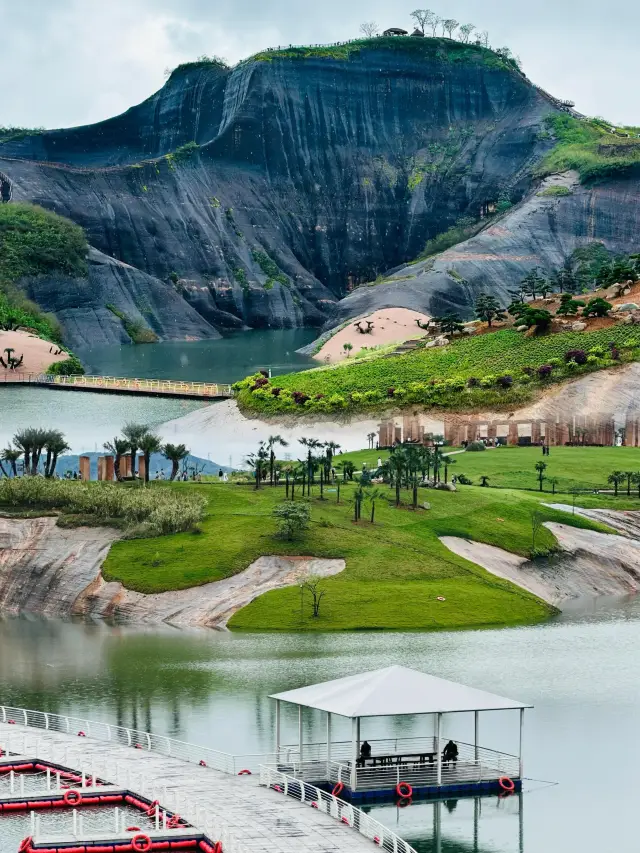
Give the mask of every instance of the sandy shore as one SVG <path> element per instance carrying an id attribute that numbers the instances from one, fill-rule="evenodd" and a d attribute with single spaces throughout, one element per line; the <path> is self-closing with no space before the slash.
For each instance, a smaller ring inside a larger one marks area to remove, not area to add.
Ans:
<path id="1" fill-rule="evenodd" d="M 54 355 L 57 346 L 24 331 L 0 331 L 0 352 L 6 364 L 7 359 L 4 350 L 9 347 L 14 350 L 11 357 L 16 358 L 24 356 L 23 361 L 17 371 L 21 373 L 43 373 L 52 363 L 69 359 L 68 353 L 64 352 L 59 355 Z M 13 371 L 7 370 L 0 365 L 0 378 L 5 374 L 9 377 Z"/>
<path id="2" fill-rule="evenodd" d="M 350 352 L 351 356 L 356 355 L 364 346 L 368 348 L 395 343 L 401 343 L 406 340 L 424 336 L 425 332 L 418 327 L 416 320 L 427 321 L 430 317 L 423 313 L 403 308 L 387 308 L 378 310 L 358 321 L 350 321 L 348 325 L 337 333 L 324 344 L 318 353 L 313 356 L 316 360 L 326 363 L 333 363 L 347 359 L 347 354 L 343 348 L 345 343 L 350 343 L 353 348 Z M 362 335 L 354 325 L 359 321 L 363 329 L 367 328 L 367 321 L 373 323 L 372 333 Z"/>

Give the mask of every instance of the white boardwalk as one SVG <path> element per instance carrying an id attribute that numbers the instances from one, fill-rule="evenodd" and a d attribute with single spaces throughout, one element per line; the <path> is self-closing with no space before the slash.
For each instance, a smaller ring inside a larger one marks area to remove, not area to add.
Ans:
<path id="1" fill-rule="evenodd" d="M 266 850 L 281 853 L 372 853 L 375 845 L 344 824 L 314 809 L 259 785 L 257 776 L 234 776 L 158 754 L 92 739 L 0 723 L 0 746 L 6 747 L 8 737 L 16 745 L 20 742 L 22 754 L 35 755 L 36 747 L 39 758 L 89 772 L 93 764 L 98 775 L 103 775 L 102 767 L 109 766 L 109 777 L 104 780 L 123 787 L 131 785 L 134 793 L 136 776 L 156 788 L 179 796 L 182 802 L 188 801 L 214 822 L 229 828 L 235 843 L 227 846 L 242 853 L 262 853 Z"/>

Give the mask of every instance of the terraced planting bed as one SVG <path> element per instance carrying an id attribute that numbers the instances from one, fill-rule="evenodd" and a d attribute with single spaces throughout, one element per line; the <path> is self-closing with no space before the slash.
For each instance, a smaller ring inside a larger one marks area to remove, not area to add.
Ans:
<path id="1" fill-rule="evenodd" d="M 526 402 L 538 391 L 551 383 L 640 358 L 640 337 L 631 326 L 620 325 L 588 332 L 567 332 L 530 337 L 511 329 L 455 341 L 447 347 L 417 350 L 403 355 L 374 358 L 358 363 L 343 363 L 334 367 L 323 367 L 268 380 L 263 377 L 251 377 L 236 385 L 240 407 L 263 413 L 293 412 L 297 413 L 371 410 L 416 403 L 431 407 L 453 410 L 506 406 Z M 584 365 L 565 361 L 568 352 L 581 350 L 588 359 Z M 547 376 L 539 376 L 538 368 L 551 366 Z"/>

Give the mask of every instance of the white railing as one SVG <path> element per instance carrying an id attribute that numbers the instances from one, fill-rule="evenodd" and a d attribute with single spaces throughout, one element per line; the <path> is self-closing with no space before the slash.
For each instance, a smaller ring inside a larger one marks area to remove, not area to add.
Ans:
<path id="1" fill-rule="evenodd" d="M 247 853 L 229 825 L 212 814 L 189 794 L 180 792 L 171 786 L 171 779 L 161 786 L 147 775 L 143 769 L 139 772 L 132 771 L 130 763 L 113 758 L 98 761 L 93 755 L 86 766 L 82 764 L 82 757 L 70 754 L 76 746 L 69 743 L 53 743 L 49 741 L 45 744 L 37 735 L 18 730 L 5 733 L 1 746 L 8 755 L 17 755 L 21 758 L 39 759 L 75 773 L 81 777 L 81 783 L 73 787 L 87 795 L 94 795 L 101 789 L 89 784 L 96 778 L 104 782 L 108 781 L 109 787 L 104 787 L 105 794 L 115 787 L 151 802 L 158 800 L 161 806 L 160 818 L 164 823 L 163 812 L 179 815 L 192 827 L 207 835 L 213 842 L 220 840 L 226 853 Z M 61 789 L 60 775 L 55 771 L 48 775 L 47 789 Z M 57 718 L 70 721 L 74 718 Z M 25 712 L 29 714 L 42 712 Z M 46 715 L 50 718 L 57 715 Z"/>
<path id="2" fill-rule="evenodd" d="M 268 767 L 262 765 L 260 775 L 260 784 L 277 791 L 286 796 L 290 796 L 340 821 L 375 843 L 379 847 L 392 853 L 416 853 L 415 849 L 385 826 L 354 806 L 312 785 Z"/>
<path id="3" fill-rule="evenodd" d="M 203 762 L 208 766 L 219 771 L 235 775 L 245 768 L 256 772 L 260 765 L 266 762 L 276 763 L 276 753 L 265 753 L 234 755 L 210 748 L 176 740 L 165 736 L 143 732 L 103 722 L 92 721 L 85 718 L 73 717 L 0 705 L 0 722 L 8 723 L 11 719 L 15 724 L 74 735 L 81 731 L 88 737 L 121 745 L 150 751 L 196 764 Z"/>

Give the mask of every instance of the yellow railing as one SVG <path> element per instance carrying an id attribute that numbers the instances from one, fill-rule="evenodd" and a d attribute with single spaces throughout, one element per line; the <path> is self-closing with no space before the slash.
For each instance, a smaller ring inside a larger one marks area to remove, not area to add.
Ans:
<path id="1" fill-rule="evenodd" d="M 35 384 L 43 386 L 71 386 L 79 390 L 123 391 L 133 393 L 188 396 L 210 398 L 233 397 L 233 391 L 230 384 L 222 383 L 201 383 L 178 380 L 150 379 L 87 375 L 62 376 L 49 374 L 5 373 L 0 375 L 0 382 L 4 381 L 7 384 Z"/>

